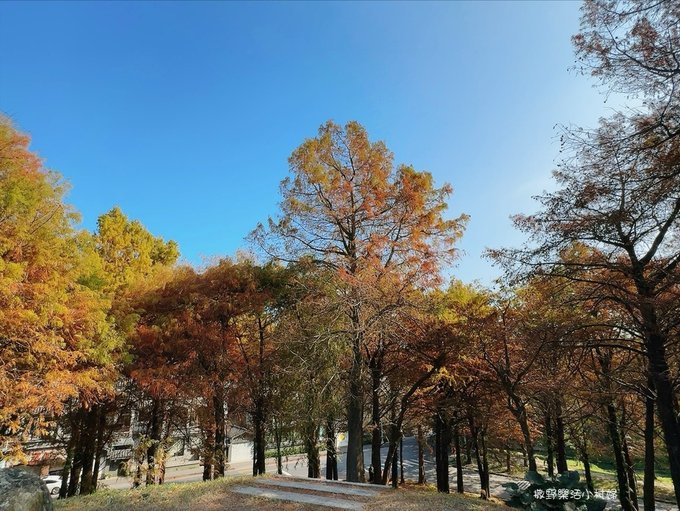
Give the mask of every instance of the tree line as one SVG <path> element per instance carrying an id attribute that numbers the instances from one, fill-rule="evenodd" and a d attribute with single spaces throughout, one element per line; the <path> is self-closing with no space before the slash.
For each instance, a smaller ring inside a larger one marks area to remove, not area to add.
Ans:
<path id="1" fill-rule="evenodd" d="M 673 1 L 593 0 L 583 4 L 580 32 L 574 38 L 578 69 L 600 79 L 605 90 L 635 97 L 638 106 L 603 119 L 595 129 L 562 128 L 562 155 L 555 176 L 557 191 L 539 196 L 539 212 L 515 217 L 516 226 L 527 234 L 527 244 L 519 249 L 490 249 L 488 255 L 507 272 L 494 290 L 453 280 L 446 285 L 442 273 L 457 257 L 456 247 L 469 218 L 446 213 L 451 186 L 436 186 L 430 173 L 396 163 L 384 142 L 372 141 L 360 123 L 326 123 L 289 158 L 290 176 L 282 182 L 280 214 L 255 228 L 248 238 L 253 251 L 197 268 L 178 263 L 178 245 L 155 236 L 116 207 L 101 217 L 94 233 L 77 229 L 77 215 L 63 200 L 66 184 L 28 149 L 28 139 L 5 120 L 0 125 L 0 440 L 3 458 L 21 462 L 27 436 L 48 436 L 66 450 L 61 497 L 95 491 L 100 457 L 130 407 L 137 409 L 143 428 L 133 454 L 134 485 L 163 483 L 169 440 L 193 424 L 200 438 L 198 450 L 205 480 L 225 476 L 228 431 L 236 424 L 246 425 L 253 435 L 253 476 L 264 473 L 268 448 L 276 453 L 279 473 L 286 444 L 294 437 L 303 445 L 310 477 L 321 477 L 321 451 L 326 450 L 326 478 L 338 479 L 336 435 L 348 432 L 346 479 L 398 486 L 404 480 L 399 447 L 405 434 L 416 435 L 419 452 L 419 483 L 425 483 L 424 454 L 432 437 L 438 491 L 449 492 L 449 463 L 457 466 L 456 491 L 464 492 L 463 465 L 475 465 L 484 498 L 489 498 L 490 466 L 519 464 L 551 476 L 569 471 L 570 459 L 579 459 L 588 488 L 596 489 L 590 462 L 603 456 L 613 461 L 621 508 L 636 511 L 641 490 L 645 511 L 655 509 L 655 470 L 668 470 L 678 502 L 680 498 L 680 428 L 677 398 L 678 349 L 678 218 L 680 207 L 679 9 Z M 363 440 L 371 441 L 371 463 L 364 467 Z M 645 466 L 641 486 L 635 468 Z"/>

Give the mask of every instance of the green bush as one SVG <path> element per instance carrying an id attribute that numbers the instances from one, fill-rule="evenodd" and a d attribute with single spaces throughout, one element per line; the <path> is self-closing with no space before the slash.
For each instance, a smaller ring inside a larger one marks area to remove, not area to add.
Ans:
<path id="1" fill-rule="evenodd" d="M 286 446 L 281 448 L 281 453 L 282 457 L 292 456 L 293 455 L 302 454 L 306 452 L 304 445 L 294 445 L 290 446 Z M 271 458 L 276 457 L 277 453 L 277 449 L 269 449 L 265 451 L 265 458 Z"/>
<path id="2" fill-rule="evenodd" d="M 511 507 L 534 511 L 554 510 L 565 511 L 603 511 L 606 505 L 606 501 L 595 497 L 589 492 L 585 483 L 581 482 L 578 472 L 574 471 L 565 472 L 553 478 L 546 478 L 536 472 L 528 471 L 524 479 L 530 484 L 521 486 L 513 482 L 503 484 L 511 498 L 506 503 Z"/>

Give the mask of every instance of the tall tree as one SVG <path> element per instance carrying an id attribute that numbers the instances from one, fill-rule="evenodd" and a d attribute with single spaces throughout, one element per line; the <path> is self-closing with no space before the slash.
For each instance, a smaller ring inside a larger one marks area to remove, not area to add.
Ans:
<path id="1" fill-rule="evenodd" d="M 602 85 L 613 91 L 644 96 L 648 99 L 666 104 L 675 103 L 677 108 L 680 74 L 680 32 L 678 25 L 680 18 L 680 9 L 674 0 L 662 0 L 651 2 L 643 0 L 588 0 L 583 3 L 580 32 L 573 37 L 578 59 L 578 68 L 584 72 L 589 72 L 601 81 Z"/>
<path id="2" fill-rule="evenodd" d="M 244 296 L 249 302 L 236 322 L 235 331 L 235 341 L 237 348 L 235 352 L 235 366 L 239 375 L 240 396 L 249 402 L 246 407 L 254 432 L 253 463 L 253 475 L 260 475 L 265 473 L 266 462 L 265 457 L 268 428 L 271 417 L 273 392 L 277 345 L 274 341 L 276 326 L 286 306 L 289 271 L 279 265 L 271 263 L 259 266 L 250 261 L 245 260 L 238 265 L 241 280 L 247 292 Z"/>
<path id="3" fill-rule="evenodd" d="M 354 121 L 342 127 L 330 121 L 320 127 L 318 137 L 306 140 L 289 158 L 292 177 L 282 181 L 281 216 L 277 221 L 270 219 L 267 227 L 260 225 L 251 236 L 270 256 L 287 261 L 297 261 L 306 256 L 336 271 L 341 280 L 335 296 L 344 302 L 347 325 L 347 337 L 352 350 L 352 360 L 349 378 L 347 420 L 348 428 L 347 475 L 349 481 L 364 480 L 363 441 L 364 363 L 362 351 L 366 329 L 380 316 L 399 304 L 393 303 L 369 313 L 364 306 L 367 294 L 380 287 L 385 276 L 397 273 L 404 282 L 431 285 L 436 279 L 436 270 L 441 261 L 454 255 L 453 243 L 461 234 L 466 218 L 462 216 L 455 220 L 446 220 L 443 215 L 450 186 L 435 189 L 431 175 L 408 166 L 394 166 L 392 155 L 383 142 L 371 142 L 364 128 Z"/>
<path id="4" fill-rule="evenodd" d="M 130 220 L 118 207 L 114 207 L 108 212 L 100 216 L 97 222 L 97 230 L 95 236 L 98 252 L 103 261 L 105 270 L 110 276 L 110 289 L 117 293 L 124 292 L 126 287 L 146 277 L 150 276 L 160 267 L 174 264 L 179 256 L 179 250 L 175 241 L 166 241 L 153 235 L 137 220 Z"/>
<path id="5" fill-rule="evenodd" d="M 96 387 L 97 371 L 91 364 L 83 363 L 96 355 L 95 339 L 107 337 L 106 303 L 98 293 L 95 282 L 86 278 L 88 271 L 83 252 L 87 252 L 85 240 L 73 229 L 77 216 L 63 201 L 66 185 L 57 174 L 44 168 L 41 159 L 29 150 L 29 138 L 17 131 L 7 119 L 0 119 L 0 443 L 3 447 L 0 457 L 16 461 L 22 459 L 21 440 L 28 436 L 45 434 L 48 420 L 61 412 L 67 399 L 78 397 L 79 389 Z"/>
<path id="6" fill-rule="evenodd" d="M 176 261 L 178 254 L 177 245 L 172 241 L 166 242 L 154 236 L 138 220 L 129 220 L 118 207 L 114 209 L 99 217 L 97 231 L 86 239 L 87 243 L 84 247 L 89 270 L 81 279 L 99 292 L 108 302 L 106 321 L 116 333 L 117 343 L 108 342 L 101 335 L 93 336 L 92 341 L 97 347 L 98 358 L 90 357 L 85 365 L 99 371 L 102 377 L 100 387 L 96 393 L 81 387 L 78 398 L 81 410 L 77 412 L 75 421 L 71 419 L 71 435 L 78 440 L 73 443 L 73 464 L 69 473 L 64 468 L 63 485 L 71 496 L 78 491 L 83 495 L 96 490 L 99 461 L 105 443 L 111 435 L 116 422 L 114 416 L 122 411 L 117 409 L 113 388 L 127 359 L 128 347 L 123 341 L 133 333 L 132 328 L 139 316 L 130 309 L 131 297 L 143 289 L 161 272 Z M 151 435 L 147 455 L 151 469 L 147 472 L 147 481 L 154 481 L 154 459 L 160 442 L 163 408 L 160 400 L 154 400 L 153 419 L 150 423 Z M 75 481 L 80 471 L 80 485 Z M 77 423 L 80 431 L 73 431 Z M 66 479 L 72 479 L 67 486 Z"/>
<path id="7" fill-rule="evenodd" d="M 199 399 L 202 404 L 199 421 L 203 431 L 204 445 L 203 451 L 204 479 L 224 476 L 226 465 L 226 438 L 227 388 L 235 381 L 238 370 L 238 319 L 250 311 L 257 296 L 251 280 L 239 265 L 225 259 L 200 274 L 190 268 L 178 268 L 168 281 L 150 289 L 139 297 L 133 308 L 141 316 L 132 339 L 135 359 L 127 370 L 153 400 L 165 400 L 179 390 L 187 397 Z"/>
<path id="8" fill-rule="evenodd" d="M 670 356 L 674 349 L 674 320 L 668 310 L 678 281 L 680 257 L 677 234 L 680 223 L 680 91 L 678 87 L 680 34 L 678 27 L 680 12 L 676 2 L 665 0 L 650 3 L 639 0 L 592 0 L 584 3 L 581 30 L 573 39 L 583 69 L 600 78 L 607 89 L 637 96 L 644 100 L 644 106 L 627 114 L 618 113 L 601 121 L 597 129 L 568 128 L 563 131 L 564 155 L 554 176 L 560 188 L 538 198 L 543 207 L 538 214 L 516 217 L 517 226 L 532 236 L 533 245 L 520 252 L 506 254 L 545 273 L 586 283 L 592 298 L 618 305 L 642 340 L 640 352 L 646 357 L 650 381 L 656 392 L 656 407 L 666 446 L 676 497 L 680 502 L 680 427 L 674 381 L 676 370 Z M 570 250 L 572 257 L 561 257 Z"/>
<path id="9" fill-rule="evenodd" d="M 342 376 L 342 366 L 346 353 L 346 346 L 338 333 L 337 309 L 332 301 L 328 299 L 328 287 L 332 285 L 333 273 L 311 265 L 295 265 L 288 268 L 289 275 L 285 301 L 286 306 L 278 321 L 275 336 L 278 344 L 274 387 L 278 393 L 277 402 L 273 403 L 275 409 L 280 408 L 282 400 L 287 400 L 289 408 L 289 423 L 302 439 L 307 454 L 308 476 L 316 478 L 321 476 L 320 455 L 320 433 L 324 428 L 326 436 L 326 479 L 337 479 L 337 460 L 335 432 L 340 400 L 337 391 L 337 383 Z M 305 410 L 305 414 L 300 414 L 300 410 Z"/>
<path id="10" fill-rule="evenodd" d="M 590 137 L 575 136 L 569 139 L 575 151 L 574 158 L 565 162 L 554 175 L 563 188 L 541 198 L 544 208 L 539 214 L 517 218 L 517 225 L 533 235 L 538 247 L 510 256 L 537 266 L 549 274 L 584 282 L 591 285 L 590 295 L 621 305 L 636 329 L 642 333 L 643 349 L 648 361 L 650 374 L 657 393 L 657 408 L 666 443 L 676 491 L 680 498 L 680 425 L 677 419 L 676 399 L 673 388 L 673 376 L 668 354 L 673 338 L 671 331 L 675 322 L 663 312 L 669 305 L 668 293 L 677 283 L 680 252 L 674 234 L 679 227 L 680 201 L 680 183 L 677 178 L 680 167 L 680 137 L 651 149 L 645 145 L 654 143 L 655 135 L 634 136 L 624 147 L 616 141 L 624 129 L 632 133 L 637 129 L 623 118 L 602 122 L 600 129 Z M 575 241 L 588 244 L 597 250 L 576 250 L 569 259 L 560 256 L 572 248 Z"/>

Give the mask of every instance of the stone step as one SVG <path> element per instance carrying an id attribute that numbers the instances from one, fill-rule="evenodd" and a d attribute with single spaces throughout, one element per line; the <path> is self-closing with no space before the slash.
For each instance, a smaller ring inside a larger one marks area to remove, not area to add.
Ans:
<path id="1" fill-rule="evenodd" d="M 279 479 L 261 479 L 256 482 L 261 484 L 277 486 L 285 488 L 307 490 L 339 494 L 351 496 L 364 497 L 376 497 L 381 490 L 375 489 L 362 488 L 351 486 L 338 484 L 334 481 L 330 482 L 312 479 L 308 480 L 293 479 L 289 480 Z"/>
<path id="2" fill-rule="evenodd" d="M 326 508 L 332 508 L 349 510 L 354 511 L 361 511 L 363 506 L 361 502 L 351 501 L 301 493 L 297 493 L 259 487 L 245 486 L 238 486 L 230 490 L 234 492 L 245 495 L 286 501 L 307 504 L 322 506 Z"/>
<path id="3" fill-rule="evenodd" d="M 381 491 L 385 491 L 390 489 L 390 487 L 383 485 L 379 485 L 368 483 L 353 482 L 342 480 L 331 480 L 323 478 L 315 479 L 311 478 L 291 477 L 286 477 L 285 480 L 291 480 L 311 482 L 312 481 L 317 481 L 321 483 L 330 485 L 333 484 L 348 486 L 353 487 L 363 488 L 380 492 Z"/>

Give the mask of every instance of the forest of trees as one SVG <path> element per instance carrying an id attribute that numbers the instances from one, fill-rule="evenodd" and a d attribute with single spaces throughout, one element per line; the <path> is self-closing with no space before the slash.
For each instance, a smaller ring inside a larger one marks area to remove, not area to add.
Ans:
<path id="1" fill-rule="evenodd" d="M 29 149 L 29 139 L 7 119 L 0 121 L 0 445 L 2 460 L 25 462 L 24 443 L 30 437 L 46 437 L 63 447 L 66 459 L 60 498 L 96 491 L 100 456 L 130 406 L 144 411 L 145 430 L 135 449 L 135 485 L 163 483 L 168 439 L 193 416 L 198 422 L 204 480 L 226 476 L 227 427 L 238 422 L 253 434 L 253 475 L 265 473 L 265 453 L 293 437 L 302 439 L 310 477 L 322 477 L 320 452 L 326 450 L 326 478 L 337 479 L 336 434 L 348 432 L 346 479 L 399 486 L 399 446 L 404 435 L 416 435 L 421 454 L 433 436 L 438 491 L 449 492 L 449 464 L 458 467 L 455 490 L 463 493 L 462 465 L 475 464 L 484 498 L 488 498 L 491 464 L 519 465 L 553 475 L 566 472 L 577 459 L 589 489 L 596 487 L 590 468 L 593 459 L 611 459 L 622 510 L 655 510 L 655 472 L 667 473 L 680 503 L 680 429 L 678 395 L 680 307 L 680 4 L 672 1 L 592 0 L 583 4 L 580 32 L 573 37 L 578 71 L 598 78 L 605 94 L 623 94 L 636 105 L 602 120 L 596 128 L 563 127 L 556 191 L 539 196 L 540 210 L 513 220 L 528 237 L 525 247 L 490 249 L 487 254 L 505 273 L 493 290 L 442 277 L 457 257 L 456 244 L 464 232 L 468 216 L 451 217 L 446 210 L 452 187 L 435 185 L 432 175 L 395 162 L 385 143 L 371 140 L 359 122 L 326 123 L 291 154 L 278 216 L 256 227 L 248 238 L 250 250 L 199 268 L 179 263 L 178 244 L 159 238 L 115 207 L 99 218 L 95 232 L 79 229 L 77 213 L 63 201 L 68 185 Z M 372 442 L 370 466 L 364 466 L 363 440 Z M 420 483 L 426 482 L 420 454 Z"/>

